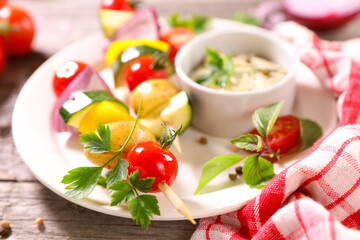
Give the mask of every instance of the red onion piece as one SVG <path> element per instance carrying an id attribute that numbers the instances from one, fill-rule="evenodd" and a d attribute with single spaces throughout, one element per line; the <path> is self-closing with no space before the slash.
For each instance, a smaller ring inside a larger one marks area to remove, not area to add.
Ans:
<path id="1" fill-rule="evenodd" d="M 284 0 L 283 5 L 284 11 L 294 20 L 305 26 L 314 30 L 326 30 L 336 28 L 346 23 L 356 16 L 360 11 L 360 0 L 293 0 Z"/>
<path id="2" fill-rule="evenodd" d="M 59 114 L 59 111 L 61 107 L 71 96 L 73 92 L 78 91 L 106 90 L 111 93 L 110 89 L 105 82 L 101 77 L 95 70 L 90 67 L 86 67 L 65 89 L 58 99 L 56 104 L 53 110 L 53 121 L 54 127 L 57 132 L 65 132 L 63 131 L 77 132 L 77 129 L 71 126 L 66 124 Z"/>
<path id="3" fill-rule="evenodd" d="M 275 25 L 278 23 L 286 20 L 286 16 L 284 12 L 283 11 L 281 2 L 277 1 L 266 1 L 261 3 L 254 9 L 253 9 L 252 13 L 256 18 L 260 20 L 261 24 L 262 27 L 266 29 L 270 29 Z"/>
<path id="4" fill-rule="evenodd" d="M 160 33 L 160 27 L 157 15 L 154 9 L 150 8 L 138 10 L 133 17 L 129 20 L 117 31 L 112 40 L 131 39 L 143 38 L 152 39 L 159 39 Z"/>

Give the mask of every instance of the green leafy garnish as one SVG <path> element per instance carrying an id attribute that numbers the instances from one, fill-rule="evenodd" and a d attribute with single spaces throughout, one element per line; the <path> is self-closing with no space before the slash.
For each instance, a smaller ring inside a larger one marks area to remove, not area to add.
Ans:
<path id="1" fill-rule="evenodd" d="M 185 27 L 190 29 L 195 33 L 200 33 L 206 31 L 208 26 L 209 21 L 209 17 L 196 15 L 186 17 L 182 17 L 177 13 L 173 13 L 175 14 L 170 15 L 168 22 L 171 27 Z"/>
<path id="2" fill-rule="evenodd" d="M 151 186 L 154 182 L 154 178 L 141 179 L 139 171 L 138 170 L 130 174 L 129 181 L 130 183 L 122 181 L 118 181 L 109 187 L 110 191 L 111 198 L 111 206 L 115 206 L 124 202 L 129 202 L 129 210 L 131 215 L 138 225 L 140 221 L 141 226 L 148 229 L 151 220 L 154 214 L 160 215 L 159 207 L 158 202 L 155 196 L 149 195 L 139 195 L 138 191 L 146 193 L 151 190 Z"/>
<path id="3" fill-rule="evenodd" d="M 92 132 L 80 135 L 80 139 L 83 145 L 85 145 L 84 149 L 90 152 L 95 153 L 111 152 L 110 139 L 110 129 L 109 127 L 104 125 L 100 123 L 99 121 L 97 130 L 99 135 L 99 137 L 96 133 Z"/>
<path id="4" fill-rule="evenodd" d="M 241 11 L 237 11 L 233 16 L 232 19 L 239 22 L 246 24 L 257 26 L 260 26 L 260 20 L 255 17 L 247 13 Z"/>
<path id="5" fill-rule="evenodd" d="M 266 182 L 270 180 L 275 176 L 274 172 L 274 168 L 273 164 L 269 161 L 263 158 L 258 155 L 250 155 L 246 160 L 242 169 L 245 183 L 251 187 L 258 188 L 260 189 L 264 187 Z"/>
<path id="6" fill-rule="evenodd" d="M 244 159 L 244 157 L 241 157 L 237 155 L 232 154 L 230 155 L 224 155 L 216 157 L 206 163 L 202 168 L 201 176 L 196 190 L 194 194 L 198 194 L 201 189 L 209 182 L 219 174 L 226 169 L 231 166 L 232 166 L 237 163 Z"/>
<path id="7" fill-rule="evenodd" d="M 115 206 L 122 203 L 127 202 L 134 198 L 135 196 L 133 189 L 131 185 L 123 181 L 117 181 L 117 182 L 113 184 L 109 187 L 110 191 L 111 201 L 111 206 Z"/>
<path id="8" fill-rule="evenodd" d="M 161 124 L 163 125 L 163 132 L 161 137 L 159 140 L 160 145 L 161 149 L 166 150 L 164 149 L 169 149 L 174 141 L 176 137 L 177 137 L 180 132 L 182 128 L 182 125 L 180 126 L 178 130 L 175 131 L 174 129 L 170 128 L 165 124 Z"/>
<path id="9" fill-rule="evenodd" d="M 321 127 L 316 123 L 310 120 L 306 119 L 300 119 L 300 133 L 302 141 L 302 145 L 301 148 L 304 149 L 310 147 L 323 135 Z"/>
<path id="10" fill-rule="evenodd" d="M 153 217 L 154 213 L 156 215 L 160 215 L 160 212 L 157 199 L 155 196 L 151 195 L 140 195 L 137 197 L 132 199 L 129 203 L 129 209 L 131 214 L 133 218 L 136 221 L 137 225 L 140 221 L 141 226 L 147 229 L 148 229 L 149 225 L 150 225 L 150 221 Z"/>
<path id="11" fill-rule="evenodd" d="M 248 135 L 243 135 L 229 141 L 232 143 L 232 144 L 241 149 L 249 151 L 254 151 L 259 152 L 263 149 L 262 142 L 260 136 L 251 134 L 246 134 Z"/>
<path id="12" fill-rule="evenodd" d="M 128 167 L 129 165 L 127 161 L 123 159 L 119 159 L 117 164 L 114 169 L 108 177 L 107 180 L 107 186 L 111 187 L 114 184 L 119 181 L 122 181 L 126 179 L 127 177 L 128 171 Z"/>
<path id="13" fill-rule="evenodd" d="M 144 192 L 146 193 L 152 190 L 151 187 L 151 186 L 154 182 L 155 178 L 152 178 L 140 179 L 140 174 L 138 170 L 131 174 L 129 179 L 130 179 L 131 184 L 137 189 L 142 192 Z"/>
<path id="14" fill-rule="evenodd" d="M 234 65 L 231 56 L 227 55 L 222 56 L 216 51 L 212 49 L 206 48 L 207 56 L 207 62 L 206 67 L 211 71 L 210 74 L 202 75 L 195 81 L 199 84 L 206 86 L 214 85 L 219 87 L 223 89 L 227 88 L 230 84 L 230 79 L 234 73 Z"/>
<path id="15" fill-rule="evenodd" d="M 261 189 L 275 176 L 273 163 L 280 159 L 280 155 L 279 148 L 276 152 L 269 147 L 269 141 L 268 137 L 271 130 L 277 119 L 284 102 L 278 102 L 258 109 L 254 113 L 252 117 L 253 124 L 261 136 L 254 134 L 245 134 L 231 140 L 229 141 L 238 148 L 248 151 L 250 151 L 254 154 L 246 158 L 242 170 L 244 182 L 251 187 Z M 244 158 L 237 155 L 230 154 L 216 157 L 207 162 L 203 167 L 198 186 L 195 192 L 196 195 L 211 180 L 223 171 L 244 159 Z M 311 146 L 322 136 L 322 130 L 318 124 L 310 120 L 304 119 L 300 119 L 300 136 L 302 143 L 300 150 Z M 216 58 L 214 62 L 219 61 Z"/>
<path id="16" fill-rule="evenodd" d="M 101 176 L 100 176 L 98 180 L 97 185 L 99 185 L 105 188 L 107 187 L 107 179 L 105 177 Z"/>
<path id="17" fill-rule="evenodd" d="M 79 167 L 68 171 L 68 174 L 63 177 L 61 183 L 69 185 L 65 189 L 67 190 L 66 193 L 67 196 L 76 199 L 74 200 L 79 200 L 88 196 L 94 189 L 97 183 L 102 171 L 103 167 Z"/>
<path id="18" fill-rule="evenodd" d="M 126 160 L 120 158 L 123 151 L 132 136 L 137 124 L 141 110 L 142 102 L 140 105 L 134 125 L 129 135 L 120 150 L 115 150 L 111 149 L 111 132 L 109 127 L 104 125 L 100 122 L 98 123 L 97 134 L 93 132 L 80 135 L 80 139 L 84 146 L 84 149 L 92 153 L 100 153 L 111 152 L 115 153 L 103 166 L 97 167 L 81 167 L 70 170 L 62 179 L 62 183 L 67 185 L 65 194 L 70 197 L 79 200 L 89 196 L 97 184 L 109 189 L 111 198 L 111 207 L 125 202 L 129 202 L 129 210 L 136 223 L 140 222 L 141 226 L 147 229 L 154 214 L 160 215 L 158 202 L 155 196 L 149 195 L 139 195 L 138 191 L 146 193 L 149 192 L 154 181 L 154 178 L 141 179 L 138 171 L 131 174 L 127 183 L 128 168 L 129 164 Z M 118 161 L 114 169 L 106 177 L 100 176 L 103 170 L 113 159 Z"/>
<path id="19" fill-rule="evenodd" d="M 252 120 L 255 127 L 257 129 L 261 136 L 266 137 L 266 135 L 268 135 L 272 128 L 277 118 L 284 103 L 285 102 L 279 102 L 277 103 L 271 104 L 261 108 L 257 109 L 254 113 L 252 117 Z"/>

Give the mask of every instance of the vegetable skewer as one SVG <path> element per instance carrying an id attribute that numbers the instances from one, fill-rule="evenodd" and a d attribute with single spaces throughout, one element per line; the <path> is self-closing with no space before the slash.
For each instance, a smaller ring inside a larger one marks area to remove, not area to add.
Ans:
<path id="1" fill-rule="evenodd" d="M 83 199 L 91 194 L 99 180 L 101 176 L 102 170 L 106 167 L 112 167 L 112 171 L 103 185 L 110 190 L 111 199 L 111 207 L 125 202 L 129 202 L 129 211 L 136 223 L 140 223 L 144 228 L 148 228 L 153 215 L 160 215 L 158 202 L 155 196 L 145 193 L 152 192 L 160 192 L 162 187 L 166 185 L 171 186 L 175 179 L 177 174 L 178 166 L 177 160 L 168 149 L 177 135 L 180 131 L 180 129 L 175 132 L 170 130 L 170 136 L 167 136 L 167 130 L 165 126 L 160 143 L 154 141 L 153 135 L 145 131 L 140 129 L 141 125 L 136 126 L 138 122 L 142 103 L 140 103 L 139 109 L 136 120 L 132 123 L 132 127 L 125 140 L 119 150 L 114 150 L 112 141 L 124 140 L 118 132 L 111 137 L 113 131 L 124 131 L 124 128 L 111 128 L 100 123 L 98 125 L 97 134 L 94 132 L 87 133 L 80 135 L 80 139 L 84 145 L 86 156 L 99 167 L 81 167 L 70 170 L 67 175 L 63 177 L 62 183 L 66 184 L 66 195 L 77 200 Z M 193 223 L 194 222 L 185 205 L 170 188 L 164 187 L 164 193 L 175 207 Z M 129 145 L 134 145 L 129 151 Z M 98 160 L 96 164 L 93 160 Z M 146 194 L 138 194 L 142 192 Z"/>

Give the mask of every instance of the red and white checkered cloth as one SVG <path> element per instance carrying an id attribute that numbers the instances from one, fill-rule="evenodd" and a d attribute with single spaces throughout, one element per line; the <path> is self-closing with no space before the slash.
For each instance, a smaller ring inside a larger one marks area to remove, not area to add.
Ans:
<path id="1" fill-rule="evenodd" d="M 312 147 L 307 155 L 279 174 L 267 185 L 257 197 L 252 200 L 243 208 L 237 211 L 222 215 L 202 219 L 191 239 L 356 239 L 360 239 L 360 194 L 360 124 L 360 88 L 360 38 L 343 42 L 335 42 L 323 41 L 311 31 L 293 22 L 279 23 L 273 30 L 274 33 L 291 43 L 301 61 L 311 69 L 320 81 L 334 92 L 334 97 L 338 97 L 339 127 L 327 136 L 323 137 Z"/>

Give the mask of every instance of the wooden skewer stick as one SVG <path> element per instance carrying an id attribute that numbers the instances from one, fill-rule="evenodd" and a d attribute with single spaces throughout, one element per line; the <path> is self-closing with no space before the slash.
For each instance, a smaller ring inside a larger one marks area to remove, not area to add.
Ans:
<path id="1" fill-rule="evenodd" d="M 159 183 L 158 186 L 159 188 L 162 192 L 167 198 L 170 202 L 176 209 L 179 212 L 187 218 L 192 224 L 196 225 L 196 222 L 191 215 L 183 201 L 179 198 L 177 194 L 165 183 Z"/>

